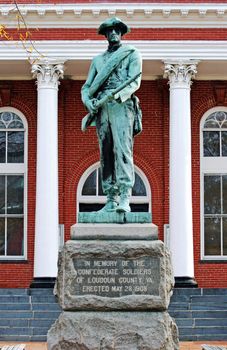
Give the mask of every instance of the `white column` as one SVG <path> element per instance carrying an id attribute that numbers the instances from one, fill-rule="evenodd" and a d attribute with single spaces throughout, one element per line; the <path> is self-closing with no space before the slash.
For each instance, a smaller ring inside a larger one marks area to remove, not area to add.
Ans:
<path id="1" fill-rule="evenodd" d="M 191 122 L 190 99 L 190 90 L 191 80 L 194 76 L 196 72 L 196 62 L 187 61 L 189 62 L 165 62 L 165 77 L 169 77 L 170 93 L 170 186 L 169 190 L 170 194 L 170 249 L 172 253 L 172 258 L 175 277 L 194 278 L 193 244 L 192 207 L 192 186 L 191 163 Z"/>
<path id="2" fill-rule="evenodd" d="M 36 180 L 36 203 L 35 226 L 34 278 L 52 277 L 56 277 L 57 273 L 58 245 L 58 190 L 58 92 L 59 78 L 63 77 L 63 63 L 53 64 L 48 62 L 33 64 L 32 73 L 37 79 L 38 100 L 37 123 L 37 157 Z"/>

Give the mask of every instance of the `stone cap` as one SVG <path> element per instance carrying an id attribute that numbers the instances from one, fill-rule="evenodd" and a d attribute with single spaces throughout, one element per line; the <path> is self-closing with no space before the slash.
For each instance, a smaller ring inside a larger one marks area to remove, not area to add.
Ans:
<path id="1" fill-rule="evenodd" d="M 71 227 L 71 240 L 88 240 L 92 239 L 101 240 L 146 240 L 158 240 L 158 227 L 154 224 L 150 223 L 144 224 L 126 224 L 122 225 L 111 223 L 113 224 L 107 224 L 77 223 Z"/>

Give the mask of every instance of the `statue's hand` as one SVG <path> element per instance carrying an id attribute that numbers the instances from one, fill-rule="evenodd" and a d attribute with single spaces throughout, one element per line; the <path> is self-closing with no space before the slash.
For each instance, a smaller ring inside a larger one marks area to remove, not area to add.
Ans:
<path id="1" fill-rule="evenodd" d="M 120 97 L 119 93 L 117 93 L 114 95 L 114 99 L 118 102 L 122 102 L 120 101 Z"/>
<path id="2" fill-rule="evenodd" d="M 98 109 L 96 103 L 97 105 L 97 99 L 93 98 L 95 99 L 90 99 L 86 101 L 86 107 L 90 113 L 90 114 L 94 114 L 96 113 Z"/>

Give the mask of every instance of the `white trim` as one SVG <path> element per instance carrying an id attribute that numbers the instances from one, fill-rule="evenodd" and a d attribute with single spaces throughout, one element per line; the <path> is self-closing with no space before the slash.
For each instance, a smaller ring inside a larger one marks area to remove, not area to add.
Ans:
<path id="1" fill-rule="evenodd" d="M 219 111 L 223 111 L 227 112 L 227 107 L 221 106 L 217 106 L 219 107 L 214 107 L 208 110 L 203 116 L 200 121 L 200 228 L 201 236 L 200 234 L 201 249 L 200 247 L 201 260 L 207 261 L 216 260 L 227 260 L 227 256 L 205 256 L 204 247 L 205 242 L 204 237 L 204 175 L 220 175 L 227 174 L 227 161 L 223 162 L 223 158 L 227 157 L 203 157 L 203 130 L 204 123 L 207 117 L 213 113 Z"/>
<path id="2" fill-rule="evenodd" d="M 196 60 L 227 60 L 227 46 L 226 41 L 182 41 L 178 40 L 174 41 L 162 40 L 158 41 L 140 40 L 133 40 L 131 41 L 123 40 L 123 44 L 128 44 L 136 46 L 141 53 L 144 60 L 160 60 L 167 61 L 187 60 L 191 59 Z M 46 40 L 42 41 L 36 40 L 34 44 L 37 50 L 43 54 L 48 59 L 54 59 L 63 61 L 78 60 L 91 60 L 94 56 L 103 52 L 106 48 L 106 40 Z M 0 61 L 8 60 L 10 61 L 25 60 L 27 63 L 28 56 L 22 44 L 15 41 L 0 41 Z M 31 59 L 37 57 L 37 53 L 34 52 L 30 57 Z"/>
<path id="3" fill-rule="evenodd" d="M 76 3 L 74 4 L 62 4 L 58 5 L 50 4 L 19 4 L 21 12 L 26 19 L 26 22 L 30 28 L 97 28 L 103 20 L 110 16 L 119 16 L 122 20 L 126 21 L 129 26 L 137 28 L 146 28 L 150 27 L 157 28 L 169 27 L 176 28 L 192 28 L 196 27 L 203 28 L 215 28 L 213 27 L 223 28 L 227 28 L 227 5 L 222 3 L 208 4 L 205 3 L 201 4 L 189 3 L 183 4 L 165 3 L 161 4 L 157 3 L 150 4 L 146 3 L 92 3 L 86 4 Z M 13 10 L 14 6 L 10 4 L 2 4 L 0 11 L 1 24 L 13 27 L 17 26 L 16 14 Z"/>
<path id="4" fill-rule="evenodd" d="M 167 248 L 170 249 L 170 225 L 168 224 L 164 224 L 164 242 Z"/>
<path id="5" fill-rule="evenodd" d="M 12 112 L 16 114 L 20 117 L 23 122 L 24 128 L 19 130 L 24 131 L 24 163 L 20 164 L 21 163 L 15 164 L 1 164 L 1 172 L 0 174 L 5 175 L 24 175 L 24 212 L 23 216 L 24 220 L 24 256 L 0 256 L 0 260 L 27 260 L 27 221 L 28 217 L 27 212 L 27 203 L 28 181 L 28 175 L 27 177 L 28 169 L 28 125 L 27 120 L 23 114 L 18 109 L 11 107 L 0 107 L 0 113 L 5 112 Z"/>
<path id="6" fill-rule="evenodd" d="M 77 214 L 79 211 L 79 203 L 89 203 L 87 204 L 98 203 L 96 202 L 103 204 L 106 202 L 106 196 L 82 196 L 81 192 L 84 184 L 87 178 L 93 171 L 98 169 L 100 165 L 100 162 L 96 162 L 88 168 L 86 170 L 81 177 L 78 184 L 77 189 L 77 196 L 76 200 L 77 206 Z M 151 194 L 151 190 L 150 185 L 146 176 L 144 173 L 138 166 L 134 165 L 135 169 L 135 171 L 141 178 L 145 186 L 147 195 L 145 196 L 132 196 L 130 202 L 131 203 L 137 203 L 135 204 L 143 203 L 147 203 L 148 205 L 148 211 L 151 212 L 151 200 L 152 202 Z"/>

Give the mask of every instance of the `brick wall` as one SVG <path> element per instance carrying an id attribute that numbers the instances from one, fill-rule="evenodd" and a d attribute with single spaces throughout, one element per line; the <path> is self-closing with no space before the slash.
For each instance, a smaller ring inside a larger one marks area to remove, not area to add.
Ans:
<path id="1" fill-rule="evenodd" d="M 5 288 L 18 287 L 27 287 L 32 279 L 33 277 L 33 267 L 34 245 L 35 212 L 35 201 L 36 161 L 36 111 L 37 107 L 36 96 L 37 95 L 35 83 L 33 81 L 29 82 L 8 82 L 11 86 L 11 102 L 10 106 L 16 108 L 22 112 L 26 118 L 28 123 L 28 198 L 28 218 L 27 227 L 28 257 L 27 261 L 22 262 L 14 262 L 6 261 L 0 263 L 0 286 Z M 0 102 L 0 107 L 4 107 L 1 101 Z M 5 83 L 1 81 L 1 85 Z"/>
<path id="2" fill-rule="evenodd" d="M 123 37 L 124 39 L 131 40 L 191 40 L 214 40 L 218 41 L 227 39 L 227 28 L 212 28 L 212 30 L 209 28 L 180 28 L 180 30 L 177 28 L 131 28 L 131 32 Z M 101 35 L 98 35 L 96 28 L 41 28 L 37 31 L 38 30 L 30 28 L 29 31 L 31 35 L 32 40 L 102 40 L 106 39 Z M 17 30 L 11 29 L 7 29 L 11 37 L 12 36 L 13 40 L 19 40 L 19 34 Z M 20 33 L 24 32 L 21 29 Z M 4 40 L 1 37 L 0 40 Z"/>
<path id="3" fill-rule="evenodd" d="M 226 277 L 227 273 L 227 263 L 203 262 L 200 261 L 200 192 L 200 151 L 199 147 L 200 137 L 199 133 L 200 127 L 200 120 L 206 111 L 218 105 L 215 98 L 214 89 L 216 82 L 203 82 L 194 82 L 192 90 L 192 166 L 193 188 L 193 220 L 194 242 L 194 249 L 195 271 L 196 278 L 199 285 L 205 288 L 214 287 L 225 288 L 227 285 Z M 226 99 L 220 104 L 223 106 L 227 106 L 227 101 Z"/>

